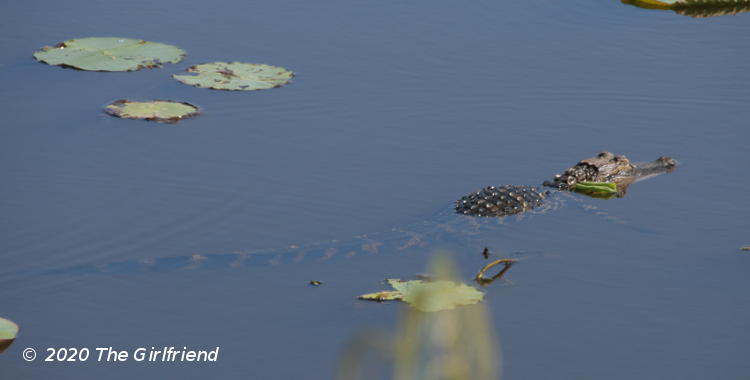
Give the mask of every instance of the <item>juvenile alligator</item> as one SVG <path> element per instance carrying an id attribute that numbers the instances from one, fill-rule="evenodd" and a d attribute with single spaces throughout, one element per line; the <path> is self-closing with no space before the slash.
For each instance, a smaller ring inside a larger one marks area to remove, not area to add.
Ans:
<path id="1" fill-rule="evenodd" d="M 209 254 L 197 254 L 156 258 L 144 260 L 129 260 L 105 264 L 91 264 L 59 269 L 48 269 L 45 273 L 112 273 L 159 272 L 199 268 L 217 268 L 276 265 L 313 259 L 327 260 L 333 257 L 349 257 L 359 254 L 372 254 L 381 251 L 401 251 L 414 247 L 422 249 L 428 245 L 439 245 L 447 241 L 452 244 L 461 239 L 460 246 L 466 246 L 482 225 L 476 223 L 479 219 L 463 217 L 456 215 L 440 221 L 428 221 L 405 228 L 394 229 L 375 234 L 361 235 L 345 241 L 337 241 L 253 252 Z M 550 181 L 545 181 L 542 186 L 553 189 L 545 190 L 541 187 L 516 185 L 490 186 L 462 197 L 455 205 L 455 212 L 468 216 L 501 217 L 527 212 L 544 205 L 550 208 L 552 193 L 563 193 L 572 189 L 576 183 L 587 181 L 617 183 L 617 197 L 624 196 L 630 184 L 649 177 L 670 171 L 677 165 L 676 161 L 668 157 L 661 157 L 650 163 L 632 164 L 629 159 L 605 151 L 595 157 L 584 159 Z"/>
<path id="2" fill-rule="evenodd" d="M 557 174 L 552 181 L 544 181 L 543 186 L 566 191 L 573 190 L 576 184 L 582 182 L 596 182 L 615 183 L 617 187 L 617 197 L 624 196 L 629 185 L 640 180 L 662 173 L 670 171 L 677 165 L 676 161 L 669 157 L 663 156 L 650 163 L 636 164 L 631 163 L 627 157 L 609 152 L 601 152 L 595 157 L 582 160 L 562 174 Z M 489 186 L 465 196 L 456 202 L 455 211 L 465 215 L 498 217 L 517 214 L 539 207 L 550 192 L 533 186 L 505 185 L 499 187 Z"/>

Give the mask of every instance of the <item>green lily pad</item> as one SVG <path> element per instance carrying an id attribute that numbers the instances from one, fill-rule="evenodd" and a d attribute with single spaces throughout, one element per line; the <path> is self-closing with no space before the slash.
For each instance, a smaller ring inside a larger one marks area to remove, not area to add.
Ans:
<path id="1" fill-rule="evenodd" d="M 164 63 L 178 63 L 185 57 L 185 51 L 174 46 L 160 43 L 136 39 L 109 37 L 93 37 L 89 38 L 72 39 L 62 42 L 54 46 L 46 46 L 33 54 L 36 59 L 51 65 L 57 65 L 89 71 L 134 71 L 144 68 L 154 68 L 159 67 Z"/>
<path id="2" fill-rule="evenodd" d="M 484 293 L 470 286 L 464 284 L 446 280 L 430 281 L 417 280 L 405 281 L 394 279 L 389 279 L 387 283 L 393 287 L 396 291 L 385 291 L 367 294 L 358 297 L 361 299 L 380 301 L 401 300 L 409 304 L 416 309 L 423 312 L 432 312 L 455 309 L 458 306 L 474 304 L 483 301 Z"/>
<path id="3" fill-rule="evenodd" d="M 199 108 L 189 103 L 164 100 L 157 100 L 146 102 L 131 101 L 125 99 L 121 99 L 110 104 L 105 107 L 105 112 L 116 117 L 135 119 L 141 119 L 166 123 L 175 123 L 183 119 L 196 116 L 200 114 Z"/>
<path id="4" fill-rule="evenodd" d="M 577 182 L 571 189 L 575 192 L 580 193 L 594 197 L 607 198 L 613 197 L 617 195 L 617 187 L 616 183 L 608 182 L 584 182 Z"/>
<path id="5" fill-rule="evenodd" d="M 282 86 L 286 84 L 294 77 L 294 73 L 281 67 L 262 64 L 256 64 L 237 62 L 213 62 L 190 67 L 186 71 L 192 74 L 178 75 L 173 75 L 174 78 L 183 83 L 197 87 L 224 90 L 247 91 L 268 89 Z"/>
<path id="6" fill-rule="evenodd" d="M 18 325 L 11 321 L 0 317 L 0 353 L 6 349 L 12 344 L 16 337 L 18 333 L 19 329 Z"/>

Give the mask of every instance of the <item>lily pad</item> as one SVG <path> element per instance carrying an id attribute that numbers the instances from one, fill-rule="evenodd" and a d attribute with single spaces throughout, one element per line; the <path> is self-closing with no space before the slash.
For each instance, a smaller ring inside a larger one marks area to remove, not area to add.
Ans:
<path id="1" fill-rule="evenodd" d="M 18 325 L 11 321 L 0 317 L 0 353 L 6 349 L 12 344 L 16 337 L 18 333 L 19 329 Z"/>
<path id="2" fill-rule="evenodd" d="M 89 71 L 134 71 L 144 68 L 153 68 L 160 67 L 164 63 L 178 63 L 185 57 L 185 51 L 171 45 L 137 39 L 110 37 L 92 37 L 88 38 L 73 39 L 62 42 L 54 46 L 46 46 L 33 54 L 36 59 L 51 65 L 57 65 Z"/>
<path id="3" fill-rule="evenodd" d="M 110 104 L 105 107 L 105 112 L 116 117 L 135 119 L 141 119 L 166 123 L 175 123 L 183 119 L 198 116 L 200 112 L 197 106 L 184 102 L 179 102 L 167 100 L 155 100 L 147 102 L 129 101 L 131 100 L 121 99 Z"/>
<path id="4" fill-rule="evenodd" d="M 617 195 L 617 187 L 616 183 L 608 182 L 584 182 L 577 182 L 571 189 L 575 192 L 580 193 L 594 197 L 607 198 L 613 197 Z"/>
<path id="5" fill-rule="evenodd" d="M 446 280 L 430 281 L 417 280 L 405 281 L 394 279 L 389 279 L 387 283 L 393 287 L 396 291 L 385 291 L 367 294 L 358 297 L 361 299 L 380 301 L 401 300 L 409 304 L 416 309 L 423 312 L 432 312 L 455 309 L 458 306 L 475 304 L 483 300 L 484 294 L 480 291 L 470 286 L 464 284 Z"/>
<path id="6" fill-rule="evenodd" d="M 214 62 L 193 66 L 185 70 L 191 74 L 179 75 L 173 75 L 174 78 L 183 83 L 197 87 L 224 90 L 247 91 L 268 89 L 282 86 L 286 84 L 294 77 L 294 73 L 284 68 L 270 65 L 238 62 Z"/>

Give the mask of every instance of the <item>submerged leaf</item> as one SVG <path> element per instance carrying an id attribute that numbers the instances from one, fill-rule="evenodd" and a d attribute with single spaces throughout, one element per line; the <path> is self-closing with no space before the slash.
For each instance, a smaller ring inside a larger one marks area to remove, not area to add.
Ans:
<path id="1" fill-rule="evenodd" d="M 105 112 L 116 117 L 136 119 L 141 119 L 166 123 L 173 123 L 186 118 L 197 116 L 200 110 L 195 106 L 189 103 L 163 100 L 157 100 L 146 102 L 139 102 L 122 99 L 116 101 L 105 107 Z"/>
<path id="2" fill-rule="evenodd" d="M 458 306 L 475 304 L 482 301 L 484 294 L 471 286 L 446 280 L 430 281 L 417 280 L 405 281 L 395 279 L 391 279 L 387 281 L 396 291 L 385 291 L 358 296 L 360 299 L 381 301 L 394 300 L 401 300 L 406 302 L 419 311 L 428 312 L 432 312 L 455 309 Z"/>
<path id="3" fill-rule="evenodd" d="M 33 54 L 36 59 L 51 65 L 59 65 L 89 71 L 134 71 L 144 68 L 152 68 L 159 67 L 164 63 L 178 63 L 185 57 L 185 51 L 174 46 L 160 43 L 136 39 L 109 37 L 92 37 L 68 40 L 53 46 L 46 46 Z"/>
<path id="4" fill-rule="evenodd" d="M 6 349 L 12 344 L 16 337 L 18 333 L 19 329 L 18 325 L 11 321 L 0 317 L 0 353 Z"/>
<path id="5" fill-rule="evenodd" d="M 180 75 L 173 75 L 174 78 L 183 83 L 203 88 L 208 88 L 220 90 L 228 90 L 245 91 L 269 89 L 285 85 L 294 77 L 294 73 L 281 67 L 262 64 L 256 64 L 237 62 L 213 62 L 190 67 L 186 71 L 192 74 Z"/>

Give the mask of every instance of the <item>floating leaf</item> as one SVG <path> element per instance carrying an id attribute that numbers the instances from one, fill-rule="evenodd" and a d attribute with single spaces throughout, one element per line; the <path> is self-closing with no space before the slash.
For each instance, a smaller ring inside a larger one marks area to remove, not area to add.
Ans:
<path id="1" fill-rule="evenodd" d="M 403 281 L 396 279 L 391 279 L 387 282 L 396 290 L 366 294 L 359 297 L 360 299 L 380 301 L 397 300 L 401 300 L 408 303 L 417 310 L 425 312 L 432 312 L 446 310 L 450 310 L 462 305 L 471 305 L 482 301 L 484 294 L 471 286 L 446 280 L 430 281 L 417 280 Z"/>
<path id="2" fill-rule="evenodd" d="M 189 103 L 163 100 L 157 100 L 146 102 L 139 102 L 122 99 L 116 101 L 105 107 L 105 112 L 116 117 L 136 119 L 141 119 L 166 123 L 174 123 L 183 119 L 196 116 L 200 113 L 197 107 Z"/>
<path id="3" fill-rule="evenodd" d="M 572 190 L 575 192 L 580 193 L 594 197 L 606 198 L 610 198 L 618 195 L 616 183 L 610 182 L 583 182 L 579 182 L 573 185 Z"/>
<path id="4" fill-rule="evenodd" d="M 398 291 L 379 291 L 381 292 L 370 293 L 358 296 L 358 298 L 364 300 L 369 300 L 381 302 L 385 301 L 402 300 L 404 295 Z"/>
<path id="5" fill-rule="evenodd" d="M 195 75 L 188 74 L 184 75 L 173 75 L 174 78 L 183 83 L 203 88 L 208 88 L 220 90 L 228 90 L 245 91 L 269 89 L 287 84 L 293 78 L 294 73 L 281 67 L 262 64 L 256 64 L 237 62 L 213 62 L 190 67 L 186 71 Z"/>
<path id="6" fill-rule="evenodd" d="M 309 285 L 314 286 L 319 286 L 323 284 L 321 281 L 313 280 L 312 279 L 309 283 Z"/>
<path id="7" fill-rule="evenodd" d="M 0 354 L 11 345 L 15 339 L 18 333 L 19 329 L 18 325 L 11 321 L 0 317 Z"/>
<path id="8" fill-rule="evenodd" d="M 750 11 L 750 0 L 621 0 L 622 3 L 648 9 L 672 10 L 679 14 L 692 17 L 699 18 L 728 15 L 733 15 L 739 13 Z"/>
<path id="9" fill-rule="evenodd" d="M 134 71 L 144 68 L 154 68 L 159 67 L 164 63 L 178 63 L 185 57 L 185 51 L 174 46 L 160 43 L 136 39 L 109 37 L 92 37 L 88 38 L 73 39 L 62 42 L 54 46 L 46 46 L 33 54 L 36 59 L 51 65 L 57 65 L 89 71 Z"/>
<path id="10" fill-rule="evenodd" d="M 750 245 L 746 245 L 748 246 L 744 246 L 740 248 L 740 250 L 745 251 L 750 251 Z"/>

